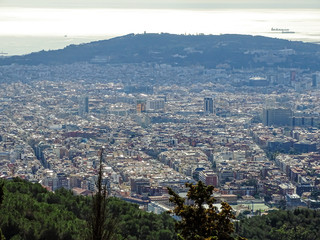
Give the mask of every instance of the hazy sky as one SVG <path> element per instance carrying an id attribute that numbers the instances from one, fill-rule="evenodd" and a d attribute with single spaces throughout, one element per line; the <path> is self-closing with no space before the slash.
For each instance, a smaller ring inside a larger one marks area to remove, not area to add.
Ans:
<path id="1" fill-rule="evenodd" d="M 0 36 L 19 36 L 23 35 L 40 36 L 80 36 L 107 35 L 112 36 L 130 33 L 152 32 L 187 33 L 194 33 L 217 34 L 223 33 L 262 34 L 269 31 L 272 27 L 289 28 L 299 32 L 303 31 L 318 37 L 320 18 L 320 0 L 0 0 Z"/>
<path id="2" fill-rule="evenodd" d="M 25 7 L 48 8 L 155 8 L 178 9 L 205 9 L 228 8 L 320 8 L 320 0 L 0 0 L 0 7 Z"/>
<path id="3" fill-rule="evenodd" d="M 320 42 L 320 0 L 0 0 L 0 52 L 4 51 L 10 54 L 21 54 L 44 49 L 58 49 L 70 44 L 75 44 L 127 34 L 148 32 L 157 33 L 164 32 L 178 34 L 195 34 L 199 33 L 210 34 L 222 34 L 229 33 L 259 35 L 305 41 Z M 271 28 L 282 28 L 289 29 L 295 34 L 284 34 L 271 31 Z M 39 40 L 42 36 L 46 39 Z"/>

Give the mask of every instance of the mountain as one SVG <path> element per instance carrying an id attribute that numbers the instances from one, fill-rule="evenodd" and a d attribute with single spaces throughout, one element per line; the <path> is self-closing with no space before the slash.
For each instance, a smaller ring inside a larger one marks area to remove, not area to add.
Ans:
<path id="1" fill-rule="evenodd" d="M 169 64 L 175 66 L 182 66 L 201 65 L 207 68 L 215 68 L 219 65 L 235 68 L 251 68 L 268 66 L 273 67 L 278 67 L 299 68 L 316 70 L 320 70 L 320 45 L 258 36 L 229 34 L 223 35 L 176 35 L 163 33 L 161 34 L 131 34 L 106 40 L 99 41 L 78 45 L 72 45 L 60 50 L 42 51 L 21 56 L 14 56 L 0 59 L 0 65 L 18 64 L 27 65 L 37 65 L 41 64 L 48 65 L 70 64 L 78 62 L 88 62 L 97 64 L 146 63 Z"/>

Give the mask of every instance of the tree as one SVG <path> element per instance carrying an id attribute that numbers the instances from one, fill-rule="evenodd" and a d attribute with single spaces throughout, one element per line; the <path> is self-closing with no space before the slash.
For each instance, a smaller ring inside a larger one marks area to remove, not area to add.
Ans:
<path id="1" fill-rule="evenodd" d="M 4 186 L 4 182 L 2 180 L 0 183 L 0 207 L 1 207 L 4 197 L 4 188 L 3 190 Z M 4 238 L 2 232 L 0 228 L 0 239 L 2 240 Z"/>
<path id="2" fill-rule="evenodd" d="M 4 199 L 4 183 L 2 180 L 0 183 L 0 208 L 2 204 L 2 203 Z M 5 240 L 5 238 L 3 234 L 1 228 L 0 230 L 0 240 Z"/>
<path id="3" fill-rule="evenodd" d="M 232 235 L 234 231 L 233 224 L 231 220 L 235 218 L 234 214 L 232 213 L 232 209 L 228 203 L 224 202 L 221 203 L 221 210 L 214 206 L 215 198 L 211 196 L 214 190 L 214 186 L 206 186 L 200 181 L 195 185 L 186 182 L 186 187 L 188 187 L 187 199 L 192 201 L 194 203 L 190 205 L 185 204 L 185 199 L 176 194 L 172 189 L 168 188 L 169 194 L 171 195 L 170 200 L 175 206 L 172 212 L 182 219 L 176 223 L 176 228 L 179 233 L 178 238 L 186 240 L 231 240 L 235 239 Z"/>
<path id="4" fill-rule="evenodd" d="M 111 215 L 107 208 L 107 192 L 106 185 L 107 184 L 103 185 L 103 147 L 99 154 L 100 162 L 97 183 L 96 181 L 97 192 L 92 198 L 92 215 L 89 223 L 90 227 L 89 232 L 89 240 L 111 240 L 116 239 L 116 221 Z"/>
<path id="5" fill-rule="evenodd" d="M 0 183 L 0 207 L 4 199 L 4 183 L 2 180 Z"/>

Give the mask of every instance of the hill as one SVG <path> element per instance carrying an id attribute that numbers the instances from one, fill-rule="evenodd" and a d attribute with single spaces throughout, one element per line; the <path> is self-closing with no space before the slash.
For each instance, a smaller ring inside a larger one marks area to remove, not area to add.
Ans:
<path id="1" fill-rule="evenodd" d="M 14 179 L 10 181 L 4 181 L 4 199 L 0 208 L 0 227 L 7 240 L 12 239 L 30 239 L 34 240 L 39 239 L 51 239 L 56 240 L 60 239 L 71 240 L 73 239 L 78 240 L 85 239 L 88 227 L 87 223 L 91 204 L 91 197 L 74 196 L 71 191 L 60 189 L 55 192 L 49 192 L 39 184 L 35 184 L 19 179 Z M 167 240 L 174 239 L 174 220 L 167 214 L 157 215 L 148 213 L 140 210 L 137 205 L 133 205 L 116 198 L 108 198 L 108 207 L 110 215 L 116 216 L 118 239 L 139 240 Z"/>
<path id="2" fill-rule="evenodd" d="M 71 64 L 78 62 L 87 62 L 99 64 L 143 63 L 147 62 L 149 63 L 168 64 L 176 66 L 182 66 L 201 65 L 207 68 L 215 68 L 219 65 L 223 64 L 232 68 L 251 68 L 267 66 L 275 67 L 299 68 L 316 70 L 320 70 L 320 45 L 258 36 L 229 34 L 225 35 L 177 35 L 162 33 L 164 34 L 131 34 L 107 40 L 98 41 L 79 45 L 71 45 L 61 50 L 47 51 L 42 51 L 21 56 L 14 56 L 0 59 L 0 65 L 18 64 L 27 65 L 36 65 L 40 64 L 49 65 Z"/>
<path id="3" fill-rule="evenodd" d="M 301 209 L 294 209 L 296 210 L 284 211 L 273 211 L 267 215 L 261 216 L 256 216 L 249 219 L 245 219 L 240 221 L 240 223 L 236 225 L 236 229 L 237 233 L 249 240 L 252 239 L 275 240 L 273 239 L 282 240 L 296 240 L 300 239 L 307 240 L 313 240 L 320 239 L 320 214 L 319 210 Z"/>
<path id="4" fill-rule="evenodd" d="M 74 239 L 77 240 L 85 239 L 88 226 L 87 222 L 91 204 L 91 198 L 73 195 L 71 191 L 60 189 L 55 192 L 49 192 L 39 184 L 34 184 L 17 178 L 12 180 L 1 180 L 4 184 L 4 198 L 0 208 L 0 228 L 7 240 L 12 239 L 30 239 L 34 240 L 39 239 L 47 240 L 50 239 L 57 240 L 61 239 L 70 240 Z M 287 211 L 275 211 L 263 216 L 256 216 L 249 219 L 243 219 L 235 223 L 236 233 L 248 239 L 285 239 L 294 240 L 298 239 L 313 240 L 320 239 L 320 210 L 298 209 Z M 128 203 L 116 198 L 109 198 L 107 206 L 110 214 L 116 218 L 118 229 L 116 230 L 118 239 L 139 240 L 165 240 L 176 239 L 176 234 L 174 230 L 174 220 L 167 214 L 155 215 L 140 210 L 137 205 Z M 1 190 L 0 192 L 0 200 L 2 199 Z"/>

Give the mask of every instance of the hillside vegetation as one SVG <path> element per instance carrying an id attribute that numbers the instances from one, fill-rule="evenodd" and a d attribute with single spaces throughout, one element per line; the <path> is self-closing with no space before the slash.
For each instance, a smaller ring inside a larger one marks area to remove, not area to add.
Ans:
<path id="1" fill-rule="evenodd" d="M 320 239 L 320 211 L 316 210 L 304 209 L 294 209 L 296 210 L 284 211 L 276 211 L 272 212 L 267 215 L 263 216 L 259 216 L 253 217 L 249 219 L 241 220 L 239 224 L 236 224 L 236 230 L 240 235 L 249 239 L 256 240 L 260 239 L 269 240 L 315 240 Z"/>
<path id="2" fill-rule="evenodd" d="M 0 227 L 7 240 L 12 239 L 28 239 L 32 240 L 41 239 L 63 239 L 67 240 L 76 239 L 86 239 L 88 228 L 87 220 L 89 215 L 91 204 L 91 197 L 75 196 L 70 191 L 63 189 L 59 189 L 55 193 L 49 192 L 39 184 L 33 184 L 20 179 L 15 179 L 11 181 L 5 181 L 4 188 L 4 199 L 0 211 Z M 116 198 L 109 198 L 107 206 L 112 216 L 116 216 L 117 226 L 117 233 L 118 239 L 139 240 L 166 240 L 174 239 L 174 220 L 167 214 L 157 215 L 141 211 L 138 206 L 128 203 Z"/>
<path id="3" fill-rule="evenodd" d="M 3 180 L 4 185 L 4 197 L 0 209 L 0 227 L 4 236 L 8 240 L 28 239 L 55 240 L 59 239 L 72 240 L 88 239 L 88 230 L 89 226 L 88 221 L 91 209 L 92 197 L 74 196 L 71 191 L 63 189 L 58 189 L 55 193 L 49 192 L 39 184 L 35 184 L 19 179 Z M 320 211 L 307 209 L 296 209 L 289 211 L 273 211 L 267 215 L 254 217 L 242 220 L 234 224 L 235 234 L 253 240 L 275 240 L 315 240 L 320 239 Z M 108 198 L 107 205 L 108 211 L 116 223 L 116 239 L 141 240 L 169 240 L 177 239 L 177 232 L 175 232 L 175 221 L 166 213 L 159 215 L 148 213 L 139 209 L 137 205 L 128 203 L 116 198 Z M 2 195 L 0 190 L 0 200 Z"/>
<path id="4" fill-rule="evenodd" d="M 78 45 L 71 45 L 61 50 L 43 51 L 22 56 L 16 56 L 0 59 L 0 65 L 18 64 L 23 65 L 53 65 L 70 64 L 80 62 L 89 62 L 99 64 L 147 63 L 168 64 L 175 66 L 195 66 L 199 65 L 209 68 L 215 68 L 219 65 L 228 66 L 232 68 L 280 67 L 310 69 L 318 70 L 320 66 L 320 45 L 316 44 L 257 36 L 229 34 L 221 35 L 177 35 L 176 34 L 131 34 L 120 37 Z"/>

